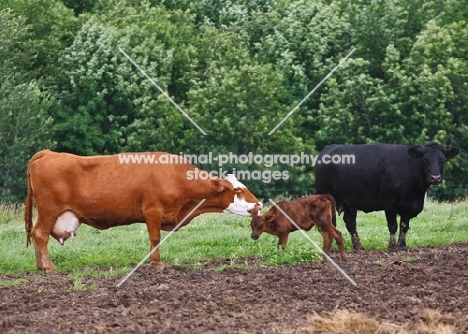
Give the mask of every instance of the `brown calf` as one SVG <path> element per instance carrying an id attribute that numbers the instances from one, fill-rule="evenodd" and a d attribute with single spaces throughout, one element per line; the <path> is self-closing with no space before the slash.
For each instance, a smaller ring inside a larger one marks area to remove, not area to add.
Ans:
<path id="1" fill-rule="evenodd" d="M 341 258 L 344 262 L 347 257 L 341 233 L 334 225 L 335 211 L 336 204 L 334 198 L 328 194 L 322 194 L 320 195 L 313 195 L 287 202 L 280 202 L 276 205 L 283 211 L 302 229 L 307 231 L 316 225 L 323 237 L 323 250 L 329 256 L 332 240 L 335 239 L 340 251 Z M 255 241 L 264 232 L 275 235 L 279 238 L 278 246 L 283 249 L 287 244 L 289 233 L 297 230 L 296 226 L 275 206 L 274 206 L 261 216 L 257 215 L 253 216 L 251 223 L 252 232 L 251 236 Z"/>

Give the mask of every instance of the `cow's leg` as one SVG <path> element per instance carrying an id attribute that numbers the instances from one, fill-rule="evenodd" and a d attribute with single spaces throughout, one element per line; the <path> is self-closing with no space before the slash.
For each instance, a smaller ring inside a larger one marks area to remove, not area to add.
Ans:
<path id="1" fill-rule="evenodd" d="M 51 230 L 47 228 L 48 225 L 46 221 L 39 216 L 32 230 L 32 236 L 34 244 L 35 249 L 36 267 L 40 270 L 45 270 L 46 273 L 52 273 L 56 271 L 55 265 L 53 263 L 49 255 L 47 248 L 49 237 Z M 52 222 L 53 227 L 54 222 Z"/>
<path id="2" fill-rule="evenodd" d="M 410 217 L 406 216 L 401 216 L 400 223 L 400 229 L 398 241 L 398 248 L 401 250 L 406 250 L 406 234 L 409 229 L 409 227 Z"/>
<path id="3" fill-rule="evenodd" d="M 150 256 L 151 266 L 156 268 L 156 269 L 160 270 L 164 269 L 164 265 L 160 258 L 160 252 L 159 245 L 161 237 L 161 223 L 162 217 L 160 213 L 156 210 L 152 210 L 152 211 L 145 213 L 145 216 L 147 228 L 149 234 L 150 246 L 151 255 Z"/>
<path id="4" fill-rule="evenodd" d="M 397 250 L 395 238 L 395 235 L 398 228 L 397 219 L 397 214 L 395 211 L 391 210 L 385 210 L 385 213 L 390 234 L 389 246 L 388 247 L 389 251 L 393 251 L 392 252 Z"/>
<path id="5" fill-rule="evenodd" d="M 357 211 L 356 209 L 351 207 L 347 207 L 346 209 L 345 207 L 343 219 L 346 225 L 347 229 L 350 234 L 354 250 L 364 250 L 363 246 L 361 245 L 359 236 L 358 235 L 356 228 L 356 221 Z"/>

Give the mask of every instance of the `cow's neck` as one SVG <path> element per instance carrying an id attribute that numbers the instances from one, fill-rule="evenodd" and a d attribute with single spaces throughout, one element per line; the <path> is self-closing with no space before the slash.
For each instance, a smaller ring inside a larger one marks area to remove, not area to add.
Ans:
<path id="1" fill-rule="evenodd" d="M 190 222 L 194 218 L 204 213 L 223 213 L 224 208 L 221 204 L 218 197 L 216 195 L 214 198 L 199 198 L 195 199 L 189 203 L 188 203 L 182 207 L 179 216 L 179 222 L 186 217 L 186 223 Z M 191 211 L 204 199 L 205 200 L 195 211 L 191 213 Z"/>

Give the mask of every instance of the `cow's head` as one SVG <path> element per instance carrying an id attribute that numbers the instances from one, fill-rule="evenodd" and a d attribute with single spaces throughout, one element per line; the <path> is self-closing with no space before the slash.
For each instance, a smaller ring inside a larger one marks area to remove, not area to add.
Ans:
<path id="1" fill-rule="evenodd" d="M 226 213 L 230 213 L 245 216 L 252 216 L 261 210 L 264 204 L 256 198 L 240 181 L 238 181 L 234 175 L 229 174 L 223 179 L 210 179 L 211 185 L 218 189 L 219 195 L 218 195 L 225 208 L 222 212 Z"/>
<path id="2" fill-rule="evenodd" d="M 453 158 L 459 154 L 459 149 L 454 147 L 447 150 L 441 145 L 434 142 L 424 146 L 414 146 L 410 147 L 407 151 L 410 157 L 417 159 L 422 159 L 423 166 L 427 183 L 430 184 L 436 185 L 442 182 L 443 169 L 445 161 Z"/>
<path id="3" fill-rule="evenodd" d="M 258 215 L 253 216 L 251 222 L 251 227 L 252 231 L 251 238 L 255 240 L 257 240 L 263 232 L 265 232 L 272 233 L 275 228 L 276 220 L 275 221 L 276 216 L 273 214 L 268 212 L 263 215 L 262 216 Z"/>

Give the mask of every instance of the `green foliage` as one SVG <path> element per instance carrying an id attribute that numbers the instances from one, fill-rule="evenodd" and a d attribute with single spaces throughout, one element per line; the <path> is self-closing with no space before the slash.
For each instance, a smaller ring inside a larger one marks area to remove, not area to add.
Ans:
<path id="1" fill-rule="evenodd" d="M 124 57 L 119 48 L 130 55 L 133 60 L 166 91 L 180 95 L 184 93 L 182 89 L 186 84 L 181 76 L 186 75 L 185 69 L 189 69 L 187 59 L 190 55 L 190 50 L 179 44 L 190 37 L 190 30 L 182 27 L 190 24 L 190 17 L 179 12 L 169 13 L 162 8 L 151 8 L 135 10 L 131 8 L 115 8 L 108 16 L 113 18 L 112 26 L 92 18 L 85 24 L 77 35 L 72 46 L 66 50 L 61 57 L 58 90 L 59 102 L 54 109 L 53 116 L 57 120 L 56 135 L 59 150 L 89 155 L 107 153 L 114 153 L 124 150 L 149 150 L 148 142 L 158 143 L 158 150 L 168 150 L 179 143 L 173 144 L 169 136 L 170 131 L 177 128 L 177 120 L 183 122 L 182 115 L 170 116 L 176 113 L 174 109 L 151 83 Z M 181 49 L 174 50 L 176 46 Z"/>
<path id="2" fill-rule="evenodd" d="M 89 13 L 93 12 L 96 2 L 95 0 L 62 0 L 61 2 L 67 7 L 73 10 L 74 14 L 77 16 L 83 13 Z"/>
<path id="3" fill-rule="evenodd" d="M 7 279 L 0 279 L 0 288 L 9 288 L 13 286 L 27 284 L 30 282 L 26 279 L 22 278 L 18 278 L 13 280 Z"/>
<path id="4" fill-rule="evenodd" d="M 41 80 L 41 87 L 53 85 L 54 79 L 56 75 L 57 61 L 58 57 L 63 49 L 71 44 L 73 40 L 75 31 L 78 29 L 79 21 L 73 16 L 73 12 L 65 7 L 60 0 L 7 0 L 0 3 L 0 9 L 8 8 L 17 20 L 27 27 L 28 34 L 30 39 L 22 42 L 20 47 L 23 48 L 27 47 L 32 56 L 27 60 L 31 63 L 21 69 L 27 73 L 29 79 Z"/>
<path id="5" fill-rule="evenodd" d="M 0 204 L 0 224 L 7 224 L 18 220 L 18 216 L 19 218 L 23 212 L 23 205 L 9 203 L 7 204 Z"/>
<path id="6" fill-rule="evenodd" d="M 0 24 L 2 32 L 0 39 L 0 90 L 0 145 L 0 202 L 22 201 L 26 194 L 26 172 L 27 160 L 38 150 L 53 144 L 48 138 L 51 120 L 46 113 L 50 105 L 48 96 L 41 91 L 35 80 L 29 81 L 29 73 L 27 72 L 35 53 L 30 39 L 31 35 L 24 19 L 16 17 L 10 10 L 2 10 L 0 14 Z"/>

